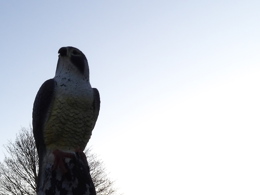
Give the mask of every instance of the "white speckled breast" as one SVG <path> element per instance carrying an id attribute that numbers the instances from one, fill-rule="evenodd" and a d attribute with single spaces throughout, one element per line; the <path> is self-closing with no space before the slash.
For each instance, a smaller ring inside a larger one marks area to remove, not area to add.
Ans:
<path id="1" fill-rule="evenodd" d="M 61 75 L 55 78 L 56 86 L 51 112 L 49 115 L 44 131 L 44 138 L 46 146 L 50 149 L 74 150 L 84 150 L 85 147 L 91 136 L 92 131 L 93 127 L 93 110 L 92 106 L 93 98 L 93 91 L 90 84 L 86 79 L 65 75 Z"/>

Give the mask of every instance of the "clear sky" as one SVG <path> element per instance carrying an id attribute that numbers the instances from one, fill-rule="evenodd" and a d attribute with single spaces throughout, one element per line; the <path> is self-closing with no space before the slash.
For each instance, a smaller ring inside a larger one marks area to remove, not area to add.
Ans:
<path id="1" fill-rule="evenodd" d="M 260 76 L 260 1 L 224 0 L 215 1 L 207 0 L 190 1 L 150 0 L 50 1 L 19 1 L 9 0 L 0 2 L 1 50 L 0 114 L 1 118 L 0 129 L 0 161 L 4 158 L 4 145 L 13 140 L 22 127 L 30 127 L 32 107 L 36 92 L 44 81 L 54 76 L 58 56 L 57 52 L 60 47 L 69 45 L 77 47 L 85 53 L 89 62 L 92 86 L 99 88 L 102 104 L 99 118 L 89 145 L 96 154 L 104 161 L 111 178 L 115 180 L 119 191 L 126 195 L 153 195 L 164 194 L 185 195 L 198 194 L 203 195 L 260 194 L 260 174 Z"/>

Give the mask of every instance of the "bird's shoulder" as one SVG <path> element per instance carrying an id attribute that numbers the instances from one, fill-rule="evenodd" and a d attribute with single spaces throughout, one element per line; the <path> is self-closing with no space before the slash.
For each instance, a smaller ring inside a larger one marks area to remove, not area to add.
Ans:
<path id="1" fill-rule="evenodd" d="M 40 88 L 37 94 L 34 102 L 33 111 L 34 114 L 41 113 L 45 112 L 43 111 L 46 110 L 47 110 L 50 104 L 54 94 L 55 83 L 54 79 L 50 79 L 46 81 L 45 81 Z M 42 110 L 43 108 L 44 110 Z"/>

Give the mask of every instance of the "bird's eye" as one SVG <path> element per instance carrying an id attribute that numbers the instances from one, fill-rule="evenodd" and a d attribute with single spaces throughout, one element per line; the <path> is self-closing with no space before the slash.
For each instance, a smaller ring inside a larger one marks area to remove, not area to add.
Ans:
<path id="1" fill-rule="evenodd" d="M 77 50 L 73 50 L 72 53 L 74 55 L 80 55 L 80 54 Z"/>

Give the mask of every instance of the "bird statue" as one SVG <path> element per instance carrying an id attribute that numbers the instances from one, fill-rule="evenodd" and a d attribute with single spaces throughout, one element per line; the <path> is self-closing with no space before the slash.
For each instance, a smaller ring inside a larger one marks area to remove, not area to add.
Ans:
<path id="1" fill-rule="evenodd" d="M 100 104 L 100 99 L 99 92 L 96 88 L 92 88 L 89 79 L 89 69 L 87 59 L 83 53 L 77 48 L 68 46 L 60 48 L 58 52 L 59 56 L 56 71 L 54 78 L 45 81 L 40 88 L 36 96 L 33 107 L 33 131 L 39 158 L 39 172 L 37 182 L 37 195 L 94 195 L 96 194 L 94 185 L 90 175 L 89 168 L 85 154 L 83 152 L 91 136 L 99 114 Z"/>

